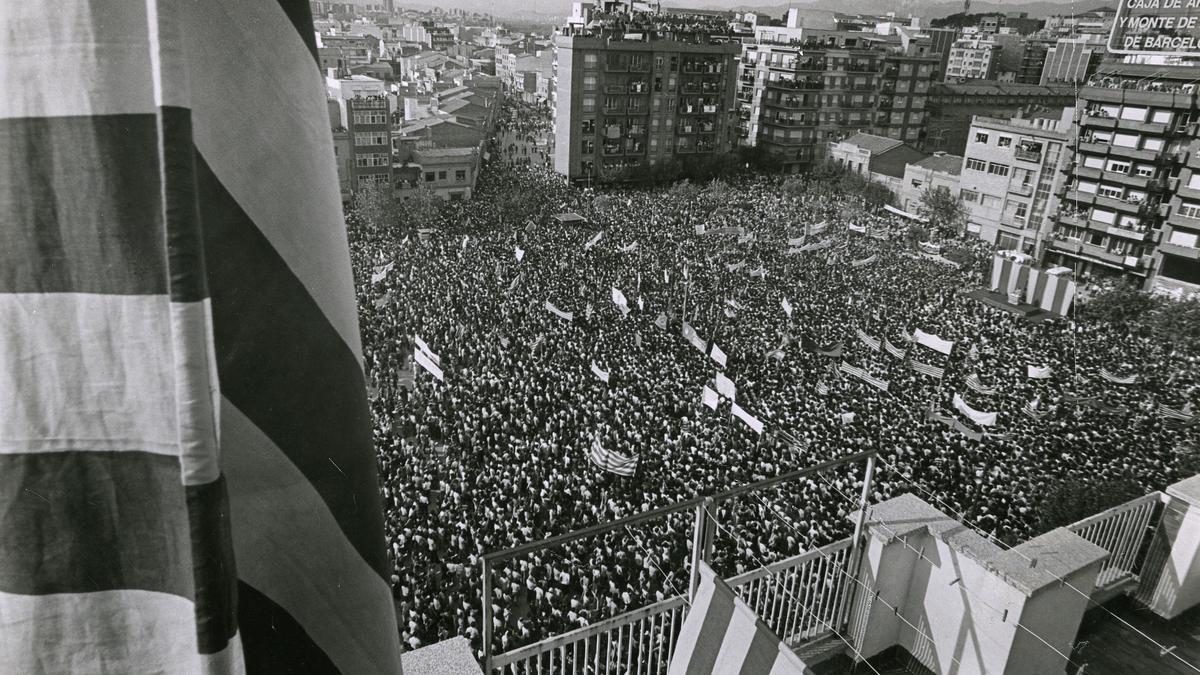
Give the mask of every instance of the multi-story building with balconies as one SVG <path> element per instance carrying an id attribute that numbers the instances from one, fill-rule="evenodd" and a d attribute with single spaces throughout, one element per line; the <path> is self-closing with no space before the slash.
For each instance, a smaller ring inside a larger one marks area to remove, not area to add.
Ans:
<path id="1" fill-rule="evenodd" d="M 928 38 L 888 37 L 841 31 L 804 30 L 800 39 L 784 43 L 762 39 L 744 46 L 737 83 L 739 134 L 743 145 L 760 147 L 783 162 L 784 169 L 792 172 L 817 160 L 826 145 L 860 131 L 899 140 L 916 146 L 923 136 L 926 97 L 935 75 L 940 57 L 933 52 Z"/>
<path id="2" fill-rule="evenodd" d="M 977 116 L 972 120 L 959 181 L 959 193 L 967 212 L 967 230 L 1001 249 L 1033 253 L 1049 227 L 1049 218 L 1057 209 L 1057 194 L 1062 178 L 1062 166 L 1066 160 L 1066 146 L 1073 132 L 1073 109 L 1067 108 L 1059 118 L 1004 118 Z"/>
<path id="3" fill-rule="evenodd" d="M 1072 140 L 1074 159 L 1067 167 L 1060 209 L 1044 256 L 1049 262 L 1074 268 L 1079 276 L 1132 275 L 1143 288 L 1193 293 L 1200 289 L 1200 179 L 1192 179 L 1200 166 L 1196 156 L 1198 107 L 1195 67 L 1115 63 L 1102 65 L 1090 83 L 1080 91 L 1079 136 Z"/>
<path id="4" fill-rule="evenodd" d="M 593 22 L 590 27 L 566 26 L 556 40 L 555 152 L 554 169 L 571 180 L 618 180 L 639 169 L 678 160 L 729 152 L 736 146 L 734 107 L 735 59 L 741 47 L 727 38 L 728 23 L 706 17 L 681 18 L 660 14 L 630 18 L 641 23 Z"/>

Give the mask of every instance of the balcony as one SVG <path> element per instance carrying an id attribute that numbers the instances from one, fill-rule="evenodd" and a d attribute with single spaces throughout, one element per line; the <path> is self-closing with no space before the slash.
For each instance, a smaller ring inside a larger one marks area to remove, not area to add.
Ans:
<path id="1" fill-rule="evenodd" d="M 1042 154 L 1038 151 L 1032 151 L 1018 147 L 1014 149 L 1014 157 L 1018 160 L 1040 164 L 1042 160 Z"/>
<path id="2" fill-rule="evenodd" d="M 1164 241 L 1158 245 L 1158 250 L 1162 253 L 1178 256 L 1195 260 L 1200 258 L 1200 249 L 1184 246 Z"/>
<path id="3" fill-rule="evenodd" d="M 1022 184 L 1010 183 L 1008 190 L 1010 193 L 1028 197 L 1033 195 L 1035 188 L 1032 184 Z"/>
<path id="4" fill-rule="evenodd" d="M 605 93 L 610 94 L 624 94 L 627 90 L 626 85 L 622 84 L 607 84 L 604 88 Z"/>

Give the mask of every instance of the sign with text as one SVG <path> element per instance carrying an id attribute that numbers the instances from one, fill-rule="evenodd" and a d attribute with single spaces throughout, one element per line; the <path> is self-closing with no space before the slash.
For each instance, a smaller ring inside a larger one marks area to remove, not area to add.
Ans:
<path id="1" fill-rule="evenodd" d="M 1117 12 L 1108 44 L 1109 51 L 1118 54 L 1195 55 L 1200 55 L 1200 0 L 1119 0 Z"/>

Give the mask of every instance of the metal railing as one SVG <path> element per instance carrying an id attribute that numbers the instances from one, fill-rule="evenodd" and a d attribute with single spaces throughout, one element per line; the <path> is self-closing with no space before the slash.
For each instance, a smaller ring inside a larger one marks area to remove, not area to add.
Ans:
<path id="1" fill-rule="evenodd" d="M 1154 517 L 1162 502 L 1162 493 L 1154 492 L 1094 515 L 1071 525 L 1067 529 L 1110 553 L 1109 558 L 1104 561 L 1096 581 L 1096 593 L 1103 592 L 1128 580 L 1136 580 L 1140 574 L 1149 536 L 1153 534 L 1157 522 Z"/>
<path id="2" fill-rule="evenodd" d="M 684 596 L 676 596 L 648 606 L 604 620 L 591 625 L 498 655 L 493 659 L 492 672 L 504 675 L 523 675 L 527 673 L 554 675 L 625 673 L 656 675 L 666 672 L 688 607 Z M 853 540 L 848 538 L 728 579 L 728 583 L 768 626 L 790 646 L 820 638 L 830 633 L 830 626 L 838 626 L 851 589 L 847 571 L 853 549 Z"/>

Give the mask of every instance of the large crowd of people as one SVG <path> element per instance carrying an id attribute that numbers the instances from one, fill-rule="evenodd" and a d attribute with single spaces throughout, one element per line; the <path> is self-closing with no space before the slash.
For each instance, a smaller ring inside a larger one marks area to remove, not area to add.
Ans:
<path id="1" fill-rule="evenodd" d="M 482 633 L 480 555 L 871 449 L 881 456 L 873 500 L 915 491 L 1002 541 L 1015 542 L 1037 533 L 1039 500 L 1058 482 L 1132 479 L 1153 490 L 1177 479 L 1172 451 L 1194 431 L 1167 424 L 1156 407 L 1188 405 L 1198 374 L 1194 356 L 1118 326 L 1051 318 L 1033 322 L 966 295 L 983 284 L 987 252 L 977 251 L 978 264 L 958 267 L 912 246 L 900 217 L 867 213 L 857 198 L 802 179 L 745 176 L 710 185 L 597 192 L 566 185 L 543 168 L 499 168 L 492 163 L 470 203 L 450 204 L 424 232 L 348 217 L 394 571 L 392 580 L 404 639 L 409 647 L 466 634 L 478 650 Z M 691 516 L 686 513 L 520 557 L 499 566 L 495 579 L 495 649 L 500 652 L 672 596 L 686 588 Z M 717 568 L 732 575 L 846 536 L 861 485 L 861 464 L 792 481 L 721 508 Z M 981 441 L 939 421 L 929 410 L 963 419 L 950 404 L 954 395 L 998 416 Z M 719 371 L 736 384 L 736 404 L 763 423 L 761 435 L 733 415 L 728 400 L 711 410 L 701 399 Z M 587 458 L 594 443 L 638 461 L 629 477 L 602 471 Z M 728 356 L 724 369 L 681 335 L 684 321 Z M 440 360 L 441 382 L 412 361 L 417 335 Z M 909 340 L 917 329 L 955 343 L 949 356 Z M 886 391 L 836 369 L 843 361 L 889 383 Z M 906 353 L 901 358 L 856 338 L 859 330 Z M 914 359 L 946 370 L 941 379 L 913 370 Z M 1101 368 L 1138 379 L 1118 385 L 1098 377 Z M 996 392 L 985 395 L 964 385 L 971 375 Z M 1028 378 L 1029 365 L 1051 368 L 1049 379 Z M 568 320 L 546 309 L 546 301 L 574 316 Z M 559 222 L 560 213 L 577 213 L 583 222 Z M 627 298 L 626 308 L 614 303 L 613 287 Z M 806 243 L 830 245 L 796 253 Z"/>

